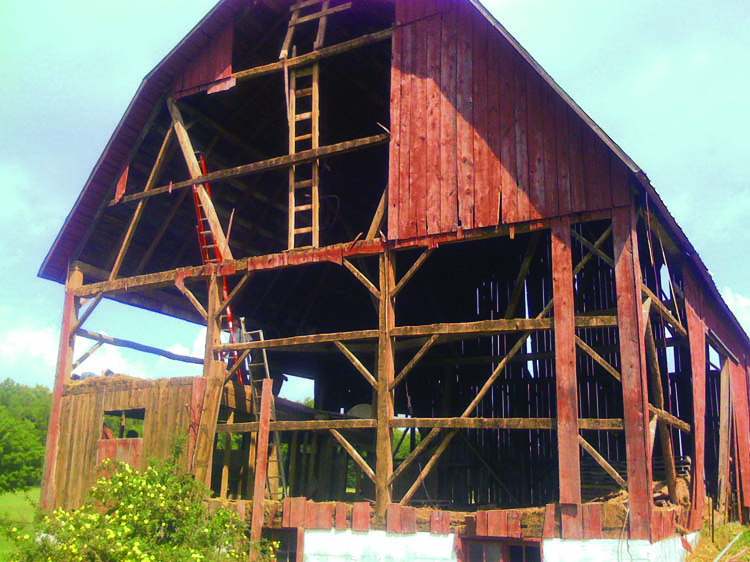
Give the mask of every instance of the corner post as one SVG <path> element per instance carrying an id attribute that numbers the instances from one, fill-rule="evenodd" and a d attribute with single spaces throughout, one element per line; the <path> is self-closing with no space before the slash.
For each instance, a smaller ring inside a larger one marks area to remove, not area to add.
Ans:
<path id="1" fill-rule="evenodd" d="M 552 266 L 554 305 L 555 371 L 556 384 L 559 491 L 559 499 L 561 507 L 562 538 L 575 539 L 583 539 L 583 523 L 581 511 L 581 492 L 577 384 L 575 334 L 575 320 L 570 221 L 568 217 L 552 221 Z"/>
<path id="2" fill-rule="evenodd" d="M 699 530 L 703 525 L 703 514 L 706 494 L 704 478 L 705 448 L 705 428 L 706 358 L 705 326 L 703 322 L 703 309 L 702 294 L 691 272 L 686 267 L 683 271 L 683 280 L 685 292 L 685 306 L 691 361 L 691 380 L 693 403 L 693 421 L 692 425 L 693 449 L 693 459 L 691 481 L 691 508 L 689 517 L 688 528 L 692 531 Z"/>
<path id="3" fill-rule="evenodd" d="M 72 292 L 83 284 L 83 274 L 77 266 L 72 266 L 69 270 L 65 288 L 64 306 L 61 327 L 60 342 L 57 360 L 55 378 L 46 445 L 45 461 L 43 471 L 40 504 L 42 509 L 47 510 L 53 509 L 56 495 L 55 484 L 57 457 L 59 441 L 60 421 L 63 386 L 69 379 L 72 370 L 73 352 L 75 337 L 71 330 L 76 323 L 80 301 Z"/>
<path id="4" fill-rule="evenodd" d="M 620 350 L 627 464 L 628 488 L 630 503 L 630 539 L 650 539 L 651 534 L 652 500 L 652 489 L 651 450 L 648 417 L 648 400 L 645 355 L 645 324 L 642 313 L 641 296 L 642 279 L 638 253 L 635 210 L 632 203 L 627 207 L 617 208 L 612 210 L 612 224 L 615 259 L 615 276 L 617 295 L 617 318 Z"/>
<path id="5" fill-rule="evenodd" d="M 220 316 L 216 314 L 221 304 L 221 297 L 217 275 L 213 274 L 208 283 L 207 324 L 204 357 L 203 377 L 208 377 L 215 372 L 215 364 L 219 361 L 215 358 L 214 347 L 220 344 L 221 328 L 221 323 Z"/>
<path id="6" fill-rule="evenodd" d="M 387 507 L 391 500 L 391 487 L 388 483 L 393 472 L 392 449 L 392 436 L 389 421 L 394 415 L 392 391 L 388 390 L 394 377 L 393 339 L 391 333 L 395 323 L 395 318 L 393 302 L 391 295 L 395 282 L 395 268 L 392 250 L 386 249 L 380 256 L 380 276 L 379 331 L 377 372 L 377 411 L 376 478 L 375 482 L 376 494 L 376 520 L 384 522 Z"/>

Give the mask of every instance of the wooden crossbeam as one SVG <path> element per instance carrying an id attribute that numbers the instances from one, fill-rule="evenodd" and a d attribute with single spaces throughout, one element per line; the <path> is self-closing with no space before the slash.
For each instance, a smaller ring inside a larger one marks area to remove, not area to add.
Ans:
<path id="1" fill-rule="evenodd" d="M 524 281 L 527 275 L 537 248 L 541 233 L 536 230 L 531 236 L 518 274 L 515 281 L 514 285 L 504 317 L 508 319 L 514 316 L 519 299 L 523 293 Z"/>
<path id="2" fill-rule="evenodd" d="M 659 418 L 659 420 L 675 427 L 685 433 L 691 433 L 691 425 L 678 418 L 670 413 L 658 408 L 651 404 L 648 405 L 648 410 Z"/>
<path id="3" fill-rule="evenodd" d="M 233 73 L 230 77 L 238 81 L 256 78 L 277 72 L 283 72 L 285 68 L 291 69 L 309 65 L 325 58 L 348 52 L 355 49 L 390 39 L 393 29 L 386 29 L 330 46 L 321 48 L 313 52 L 272 63 Z"/>
<path id="4" fill-rule="evenodd" d="M 372 220 L 365 239 L 368 240 L 374 240 L 378 235 L 383 223 L 387 206 L 387 187 L 381 196 L 378 206 Z"/>
<path id="5" fill-rule="evenodd" d="M 394 379 L 389 386 L 389 390 L 392 391 L 407 375 L 428 351 L 434 345 L 439 341 L 441 336 L 437 334 L 434 334 L 427 340 L 407 364 L 402 369 Z"/>
<path id="6" fill-rule="evenodd" d="M 226 180 L 307 163 L 320 159 L 339 155 L 362 148 L 380 145 L 389 141 L 391 135 L 385 134 L 381 134 L 372 136 L 338 143 L 252 163 L 213 172 L 203 175 L 199 174 L 191 179 L 155 188 L 146 193 L 142 192 L 122 197 L 119 203 L 114 200 L 110 201 L 109 206 L 138 200 L 206 183 Z"/>
<path id="7" fill-rule="evenodd" d="M 88 305 L 86 309 L 80 314 L 78 318 L 75 322 L 71 330 L 74 333 L 78 328 L 82 327 L 85 322 L 90 316 L 100 302 L 103 297 L 104 293 L 100 291 Z"/>
<path id="8" fill-rule="evenodd" d="M 109 276 L 109 280 L 115 279 L 118 275 L 123 261 L 132 241 L 136 229 L 142 216 L 147 200 L 140 200 L 137 205 L 117 254 Z M 160 177 L 163 166 L 168 158 L 170 144 L 174 131 L 174 127 L 170 126 L 167 131 L 163 140 L 155 162 L 152 168 L 143 191 L 147 192 L 151 190 Z"/>
<path id="9" fill-rule="evenodd" d="M 687 337 L 687 332 L 680 322 L 676 319 L 672 313 L 656 295 L 643 283 L 642 288 L 643 295 L 646 297 L 650 297 L 652 301 L 652 310 L 654 310 L 664 318 L 680 336 Z"/>
<path id="10" fill-rule="evenodd" d="M 232 344 L 224 344 L 215 346 L 214 351 L 222 352 L 227 351 L 237 351 L 249 349 L 265 349 L 317 344 L 322 343 L 341 342 L 346 341 L 376 339 L 378 336 L 378 330 L 363 330 L 358 331 L 331 333 L 290 337 Z"/>
<path id="11" fill-rule="evenodd" d="M 326 431 L 332 429 L 371 429 L 376 427 L 376 419 L 336 419 L 334 420 L 313 420 L 291 421 L 271 421 L 269 427 L 270 431 Z M 219 433 L 244 433 L 258 431 L 258 422 L 242 422 L 244 423 L 224 424 L 218 424 L 216 431 Z"/>
<path id="12" fill-rule="evenodd" d="M 367 381 L 373 388 L 377 388 L 377 382 L 371 373 L 353 353 L 340 341 L 333 341 L 336 346 L 352 364 L 357 370 Z"/>
<path id="13" fill-rule="evenodd" d="M 244 362 L 250 354 L 252 350 L 244 350 L 239 356 L 236 361 L 227 372 L 225 379 L 225 385 L 232 380 L 235 374 L 241 367 Z"/>
<path id="14" fill-rule="evenodd" d="M 528 331 L 523 334 L 500 362 L 478 393 L 460 417 L 467 418 L 482 400 L 504 368 L 524 346 L 527 339 L 531 336 L 532 332 Z M 420 442 L 417 446 L 392 474 L 388 481 L 389 485 L 416 459 L 439 434 L 441 428 L 433 428 Z M 573 271 L 574 276 L 581 271 L 594 255 L 593 251 L 589 251 L 576 266 Z M 599 248 L 613 232 L 610 224 L 594 244 L 594 248 Z M 535 319 L 542 319 L 550 313 L 554 303 L 553 297 Z"/>
<path id="15" fill-rule="evenodd" d="M 217 315 L 222 315 L 224 312 L 231 304 L 234 300 L 240 293 L 251 278 L 251 272 L 247 272 L 240 280 L 231 292 L 223 302 L 222 302 L 217 311 Z"/>
<path id="16" fill-rule="evenodd" d="M 375 482 L 375 474 L 371 467 L 367 463 L 350 443 L 335 429 L 329 429 L 329 431 L 362 470 L 365 475 L 373 482 Z"/>
<path id="17" fill-rule="evenodd" d="M 123 339 L 111 337 L 101 333 L 93 332 L 80 328 L 76 332 L 76 334 L 89 339 L 120 347 L 124 347 L 147 353 L 161 356 L 169 359 L 201 365 L 204 363 L 203 359 L 174 353 L 154 347 Z"/>
<path id="18" fill-rule="evenodd" d="M 343 259 L 343 264 L 354 276 L 357 280 L 361 282 L 377 299 L 381 299 L 381 293 L 369 279 L 355 266 L 347 259 Z"/>
<path id="19" fill-rule="evenodd" d="M 582 339 L 576 335 L 575 340 L 576 344 L 601 366 L 619 382 L 621 382 L 621 374 L 607 361 L 602 357 Z"/>
<path id="20" fill-rule="evenodd" d="M 76 369 L 79 366 L 89 357 L 105 343 L 101 341 L 97 341 L 87 350 L 72 364 L 71 369 L 72 370 Z"/>
<path id="21" fill-rule="evenodd" d="M 552 321 L 548 318 L 538 317 L 533 319 L 502 319 L 457 323 L 444 323 L 415 326 L 400 326 L 393 329 L 393 336 L 406 337 L 459 334 L 463 334 L 475 336 L 485 334 L 509 333 L 527 331 L 548 330 L 552 328 Z"/>
<path id="22" fill-rule="evenodd" d="M 434 250 L 431 248 L 427 248 L 398 282 L 391 292 L 391 298 L 395 298 L 417 272 Z"/>
<path id="23" fill-rule="evenodd" d="M 598 452 L 594 447 L 587 442 L 584 438 L 579 435 L 578 437 L 579 443 L 584 450 L 613 478 L 622 489 L 627 489 L 627 483 L 620 475 Z"/>
<path id="24" fill-rule="evenodd" d="M 444 438 L 431 457 L 422 469 L 412 486 L 409 488 L 400 501 L 400 505 L 406 505 L 417 491 L 448 446 L 457 433 L 457 430 L 451 430 Z"/>
<path id="25" fill-rule="evenodd" d="M 582 245 L 602 259 L 606 263 L 611 267 L 614 268 L 614 260 L 598 247 L 597 247 L 586 239 L 586 238 L 579 234 L 575 229 L 571 229 L 571 232 L 576 239 L 582 243 Z"/>
<path id="26" fill-rule="evenodd" d="M 204 320 L 207 320 L 207 313 L 205 309 L 195 296 L 184 284 L 178 280 L 175 283 L 175 285 L 180 292 L 185 296 Z"/>
<path id="27" fill-rule="evenodd" d="M 392 418 L 389 422 L 389 426 L 395 428 L 418 428 L 481 429 L 507 429 L 530 430 L 556 430 L 556 418 L 458 418 Z M 622 418 L 578 418 L 579 429 L 603 431 L 622 431 L 624 427 Z"/>
<path id="28" fill-rule="evenodd" d="M 213 203 L 204 186 L 205 182 L 201 181 L 193 184 L 195 188 L 209 226 L 215 244 L 222 259 L 232 261 L 233 257 Z M 167 104 L 172 120 L 172 124 L 191 177 L 194 180 L 203 176 L 201 169 L 178 107 L 173 98 L 167 98 Z M 145 196 L 156 191 L 152 190 L 148 193 L 140 193 Z"/>

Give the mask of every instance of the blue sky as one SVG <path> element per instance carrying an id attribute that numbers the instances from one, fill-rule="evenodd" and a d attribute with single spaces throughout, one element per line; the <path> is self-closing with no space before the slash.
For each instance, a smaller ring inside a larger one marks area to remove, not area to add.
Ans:
<path id="1" fill-rule="evenodd" d="M 710 3 L 693 0 L 609 2 L 581 0 L 493 0 L 484 4 L 610 136 L 644 169 L 710 269 L 717 284 L 743 325 L 750 331 L 750 282 L 747 263 L 750 232 L 746 225 L 750 210 L 750 169 L 748 164 L 750 117 L 746 100 L 750 85 L 747 61 L 750 54 L 750 6 L 739 0 Z M 115 2 L 33 0 L 0 3 L 0 196 L 0 218 L 4 231 L 0 252 L 0 380 L 9 377 L 26 384 L 52 385 L 63 296 L 62 286 L 36 278 L 38 267 L 143 76 L 166 54 L 215 3 L 211 0 L 170 0 Z M 102 303 L 86 327 L 181 352 L 201 355 L 201 337 L 197 327 L 110 303 Z M 105 368 L 148 377 L 196 373 L 188 366 L 104 346 L 80 370 L 100 371 Z"/>

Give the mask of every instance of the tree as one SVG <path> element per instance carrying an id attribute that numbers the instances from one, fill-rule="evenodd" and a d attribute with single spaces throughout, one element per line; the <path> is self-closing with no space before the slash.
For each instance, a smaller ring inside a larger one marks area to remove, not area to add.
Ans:
<path id="1" fill-rule="evenodd" d="M 0 405 L 0 494 L 19 489 L 24 489 L 39 483 L 44 455 L 44 446 L 39 442 L 37 433 L 34 426 L 29 420 L 19 419 L 11 416 L 6 407 Z"/>

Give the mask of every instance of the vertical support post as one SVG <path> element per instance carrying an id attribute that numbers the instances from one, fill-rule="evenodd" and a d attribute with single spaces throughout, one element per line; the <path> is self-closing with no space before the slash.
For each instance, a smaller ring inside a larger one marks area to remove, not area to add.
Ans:
<path id="1" fill-rule="evenodd" d="M 612 220 L 615 261 L 615 275 L 617 295 L 617 311 L 621 366 L 629 498 L 630 502 L 630 539 L 650 539 L 652 508 L 652 474 L 650 458 L 650 443 L 648 427 L 648 401 L 644 344 L 645 328 L 640 297 L 642 283 L 638 252 L 635 210 L 632 206 L 612 210 Z"/>
<path id="2" fill-rule="evenodd" d="M 55 485 L 59 439 L 61 408 L 63 386 L 69 379 L 72 369 L 73 351 L 75 336 L 71 331 L 72 326 L 76 323 L 79 304 L 79 299 L 73 296 L 73 291 L 82 285 L 83 275 L 78 267 L 74 267 L 69 270 L 66 285 L 59 347 L 56 367 L 55 380 L 46 444 L 46 450 L 42 481 L 40 504 L 42 509 L 51 511 L 54 507 L 56 494 Z"/>
<path id="3" fill-rule="evenodd" d="M 692 423 L 693 443 L 693 454 L 691 502 L 691 508 L 688 525 L 689 530 L 699 530 L 703 524 L 703 515 L 705 500 L 705 422 L 706 356 L 705 327 L 702 320 L 702 294 L 691 273 L 685 269 L 683 273 L 687 327 L 689 340 L 691 361 L 693 409 Z"/>
<path id="4" fill-rule="evenodd" d="M 377 394 L 377 412 L 376 477 L 375 481 L 376 495 L 376 521 L 384 521 L 387 507 L 391 500 L 391 487 L 388 483 L 393 472 L 392 445 L 392 437 L 389 421 L 393 416 L 393 397 L 389 388 L 394 376 L 394 364 L 392 330 L 395 324 L 393 301 L 391 294 L 395 281 L 394 258 L 391 250 L 387 249 L 380 255 L 379 274 L 380 281 L 379 326 Z"/>
<path id="5" fill-rule="evenodd" d="M 559 478 L 562 532 L 562 538 L 573 539 L 583 539 L 581 507 L 580 465 L 575 334 L 575 318 L 570 226 L 570 219 L 566 217 L 552 221 L 552 265 L 554 309 L 555 366 L 557 413 L 557 432 L 559 463 Z"/>
<path id="6" fill-rule="evenodd" d="M 264 378 L 262 384 L 259 425 L 258 432 L 252 505 L 251 526 L 251 541 L 260 541 L 264 515 L 264 503 L 268 458 L 269 431 L 273 398 L 272 391 L 272 379 Z"/>
<path id="7" fill-rule="evenodd" d="M 725 518 L 727 505 L 727 495 L 729 483 L 730 428 L 730 359 L 724 356 L 720 376 L 720 396 L 719 411 L 720 415 L 719 428 L 719 448 L 718 471 L 718 502 L 717 509 Z"/>
<path id="8" fill-rule="evenodd" d="M 213 274 L 208 283 L 207 324 L 204 357 L 203 377 L 208 377 L 212 372 L 216 361 L 213 350 L 215 346 L 220 344 L 221 328 L 221 323 L 220 318 L 217 314 L 221 301 L 221 295 L 217 275 Z"/>
<path id="9" fill-rule="evenodd" d="M 217 313 L 221 302 L 220 297 L 218 278 L 214 273 L 209 280 L 208 291 L 207 328 L 204 358 L 204 366 L 203 375 L 206 379 L 205 391 L 200 412 L 194 457 L 193 467 L 196 480 L 204 483 L 210 488 L 212 473 L 212 460 L 215 431 L 224 383 L 225 367 L 222 361 L 215 358 L 213 348 L 220 343 L 221 326 Z"/>

